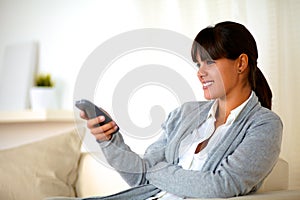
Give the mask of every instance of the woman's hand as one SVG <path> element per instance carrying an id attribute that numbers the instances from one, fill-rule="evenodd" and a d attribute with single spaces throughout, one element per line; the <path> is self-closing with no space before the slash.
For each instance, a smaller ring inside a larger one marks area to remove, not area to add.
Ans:
<path id="1" fill-rule="evenodd" d="M 112 138 L 112 134 L 118 129 L 118 127 L 114 121 L 110 121 L 110 122 L 101 126 L 97 126 L 97 125 L 105 120 L 104 116 L 99 116 L 95 118 L 91 119 L 88 119 L 83 110 L 80 113 L 80 117 L 83 119 L 87 120 L 87 128 L 91 130 L 89 131 L 94 135 L 97 140 L 102 141 L 107 141 L 111 139 Z"/>

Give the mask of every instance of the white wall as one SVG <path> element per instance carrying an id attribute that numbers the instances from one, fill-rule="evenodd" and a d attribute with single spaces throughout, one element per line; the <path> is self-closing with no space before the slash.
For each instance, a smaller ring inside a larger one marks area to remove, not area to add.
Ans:
<path id="1" fill-rule="evenodd" d="M 61 108 L 72 109 L 74 84 L 79 71 L 83 63 L 90 53 L 103 42 L 120 33 L 139 28 L 163 28 L 173 30 L 192 38 L 197 34 L 199 30 L 211 24 L 226 20 L 233 20 L 244 23 L 254 35 L 257 41 L 260 55 L 259 60 L 259 65 L 269 81 L 274 93 L 274 110 L 282 117 L 285 127 L 282 156 L 289 161 L 293 172 L 300 168 L 300 161 L 298 157 L 300 142 L 300 135 L 298 134 L 300 113 L 298 103 L 300 99 L 299 94 L 300 81 L 298 63 L 298 58 L 300 54 L 299 27 L 300 11 L 300 4 L 298 0 L 274 1 L 270 0 L 238 1 L 232 0 L 228 1 L 184 0 L 156 0 L 152 1 L 130 0 L 53 0 L 49 1 L 43 0 L 0 0 L 0 63 L 2 63 L 2 56 L 6 45 L 30 41 L 39 41 L 39 72 L 51 72 L 61 95 Z M 300 188 L 300 171 L 297 176 L 291 176 L 291 186 Z"/>
<path id="2" fill-rule="evenodd" d="M 27 41 L 38 41 L 40 46 L 39 71 L 51 73 L 62 94 L 62 101 L 61 103 L 63 108 L 72 108 L 72 98 L 73 86 L 78 72 L 82 64 L 90 53 L 105 40 L 124 31 L 139 27 L 139 14 L 129 1 L 112 1 L 108 4 L 103 1 L 87 1 L 81 0 L 77 1 L 59 0 L 50 1 L 30 0 L 23 1 L 13 0 L 0 0 L 0 22 L 1 26 L 0 35 L 0 55 L 2 55 L 4 50 L 5 45 Z"/>

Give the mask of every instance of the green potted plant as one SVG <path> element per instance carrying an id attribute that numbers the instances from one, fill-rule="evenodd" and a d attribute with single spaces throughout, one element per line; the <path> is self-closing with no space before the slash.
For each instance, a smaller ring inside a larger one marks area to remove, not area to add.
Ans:
<path id="1" fill-rule="evenodd" d="M 42 110 L 53 109 L 57 109 L 57 96 L 56 91 L 54 85 L 54 83 L 50 74 L 38 74 L 35 79 L 35 82 L 34 87 L 31 88 L 30 93 L 31 109 L 34 110 Z"/>
<path id="2" fill-rule="evenodd" d="M 35 86 L 40 87 L 48 87 L 52 88 L 54 86 L 54 82 L 53 82 L 50 74 L 40 74 L 36 76 L 35 82 Z"/>

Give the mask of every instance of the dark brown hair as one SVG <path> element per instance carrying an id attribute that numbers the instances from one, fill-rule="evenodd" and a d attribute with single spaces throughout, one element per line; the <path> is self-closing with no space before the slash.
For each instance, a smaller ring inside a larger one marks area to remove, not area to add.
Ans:
<path id="1" fill-rule="evenodd" d="M 197 62 L 196 58 L 197 54 L 200 54 L 201 60 L 215 59 L 225 58 L 234 60 L 238 58 L 243 53 L 247 55 L 248 57 L 249 74 L 248 79 L 252 89 L 256 94 L 262 106 L 271 109 L 272 103 L 272 93 L 270 88 L 264 76 L 260 70 L 257 66 L 257 62 L 258 54 L 257 46 L 254 38 L 247 28 L 241 24 L 227 21 L 228 22 L 222 22 L 217 24 L 213 27 L 208 27 L 200 31 L 194 40 L 191 53 L 193 61 Z"/>

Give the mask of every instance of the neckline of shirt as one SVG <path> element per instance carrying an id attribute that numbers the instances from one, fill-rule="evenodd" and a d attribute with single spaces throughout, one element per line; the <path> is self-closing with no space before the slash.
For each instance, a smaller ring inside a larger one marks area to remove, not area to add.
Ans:
<path id="1" fill-rule="evenodd" d="M 233 123 L 233 122 L 238 116 L 243 109 L 252 97 L 254 94 L 254 92 L 252 90 L 250 97 L 237 107 L 231 111 L 225 123 L 227 125 Z M 207 119 L 211 118 L 215 120 L 216 120 L 215 116 L 218 106 L 218 102 L 217 98 L 214 102 L 207 115 Z"/>

